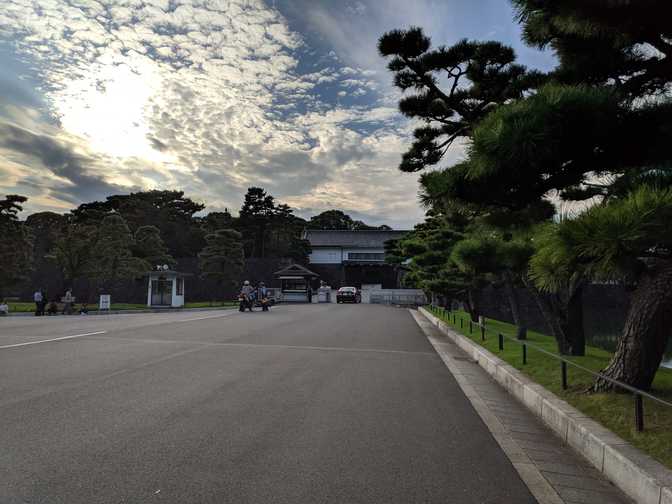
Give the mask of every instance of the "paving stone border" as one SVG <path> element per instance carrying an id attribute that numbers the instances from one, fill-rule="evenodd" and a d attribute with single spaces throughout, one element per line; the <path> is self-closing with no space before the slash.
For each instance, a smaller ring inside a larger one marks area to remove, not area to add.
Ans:
<path id="1" fill-rule="evenodd" d="M 672 471 L 585 415 L 484 348 L 462 335 L 452 330 L 450 326 L 422 307 L 418 310 L 434 325 L 470 356 L 511 394 L 521 402 L 573 448 L 583 456 L 608 479 L 639 504 L 672 504 Z"/>

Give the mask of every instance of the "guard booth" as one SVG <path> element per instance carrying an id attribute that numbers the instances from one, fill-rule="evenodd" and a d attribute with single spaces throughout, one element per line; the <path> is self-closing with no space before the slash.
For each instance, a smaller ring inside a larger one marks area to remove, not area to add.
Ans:
<path id="1" fill-rule="evenodd" d="M 156 308 L 179 307 L 183 307 L 185 298 L 184 279 L 187 275 L 179 272 L 168 269 L 167 265 L 157 267 L 157 270 L 149 273 L 147 306 Z"/>
<path id="2" fill-rule="evenodd" d="M 275 272 L 274 275 L 280 282 L 281 286 L 281 298 L 282 302 L 301 302 L 305 303 L 312 302 L 312 296 L 317 293 L 312 292 L 312 284 L 315 279 L 319 278 L 319 275 L 298 264 L 294 264 Z"/>

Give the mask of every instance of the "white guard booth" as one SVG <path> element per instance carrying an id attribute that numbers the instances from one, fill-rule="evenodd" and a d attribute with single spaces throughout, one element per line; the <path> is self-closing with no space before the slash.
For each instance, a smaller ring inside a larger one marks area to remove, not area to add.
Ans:
<path id="1" fill-rule="evenodd" d="M 185 303 L 185 294 L 184 279 L 186 274 L 171 270 L 162 268 L 149 273 L 147 301 L 147 307 L 183 307 Z"/>

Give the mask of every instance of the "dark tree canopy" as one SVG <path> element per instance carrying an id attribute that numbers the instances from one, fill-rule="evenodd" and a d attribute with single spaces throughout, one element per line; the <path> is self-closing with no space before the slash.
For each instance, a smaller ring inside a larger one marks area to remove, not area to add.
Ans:
<path id="1" fill-rule="evenodd" d="M 633 97 L 662 92 L 666 88 L 672 77 L 672 25 L 669 21 L 672 15 L 672 9 L 668 0 L 647 0 L 625 1 L 603 0 L 512 0 L 518 12 L 518 17 L 522 24 L 524 40 L 529 44 L 540 48 L 551 47 L 560 60 L 560 65 L 553 73 L 553 77 L 566 83 L 610 84 L 627 96 Z"/>
<path id="2" fill-rule="evenodd" d="M 33 237 L 29 228 L 18 220 L 18 216 L 28 198 L 18 195 L 8 195 L 0 201 L 0 256 L 2 264 L 0 271 L 0 296 L 4 295 L 9 289 L 25 278 L 32 266 L 32 257 Z"/>
<path id="3" fill-rule="evenodd" d="M 239 285 L 244 265 L 244 254 L 242 242 L 242 235 L 233 229 L 220 229 L 206 236 L 206 247 L 199 253 L 199 266 L 203 277 L 217 281 L 220 284 L 228 284 L 231 286 Z"/>
<path id="4" fill-rule="evenodd" d="M 195 256 L 204 244 L 203 238 L 205 233 L 199 226 L 194 226 L 194 215 L 206 208 L 203 204 L 195 202 L 189 198 L 185 197 L 183 191 L 157 190 L 126 194 L 109 196 L 104 202 L 95 202 L 82 204 L 72 212 L 75 222 L 82 224 L 100 223 L 107 215 L 115 213 L 121 215 L 133 233 L 140 226 L 150 225 L 158 227 L 162 238 L 169 248 L 169 252 L 175 257 L 184 257 Z"/>
<path id="5" fill-rule="evenodd" d="M 376 227 L 368 225 L 360 220 L 353 220 L 351 216 L 340 210 L 331 209 L 320 213 L 309 220 L 306 227 L 309 229 L 322 230 L 390 230 L 389 226 L 384 225 Z"/>
<path id="6" fill-rule="evenodd" d="M 276 204 L 274 197 L 266 193 L 264 189 L 257 187 L 250 187 L 247 192 L 235 226 L 242 234 L 246 257 L 290 257 L 299 262 L 305 263 L 310 249 L 309 244 L 300 237 L 307 222 L 294 214 L 292 209 L 284 204 Z"/>

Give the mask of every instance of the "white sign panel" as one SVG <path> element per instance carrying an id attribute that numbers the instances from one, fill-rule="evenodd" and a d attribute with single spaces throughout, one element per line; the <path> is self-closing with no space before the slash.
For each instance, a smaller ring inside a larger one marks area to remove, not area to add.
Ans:
<path id="1" fill-rule="evenodd" d="M 100 296 L 99 305 L 99 309 L 102 310 L 110 310 L 111 306 L 111 295 L 107 294 L 101 294 Z"/>

